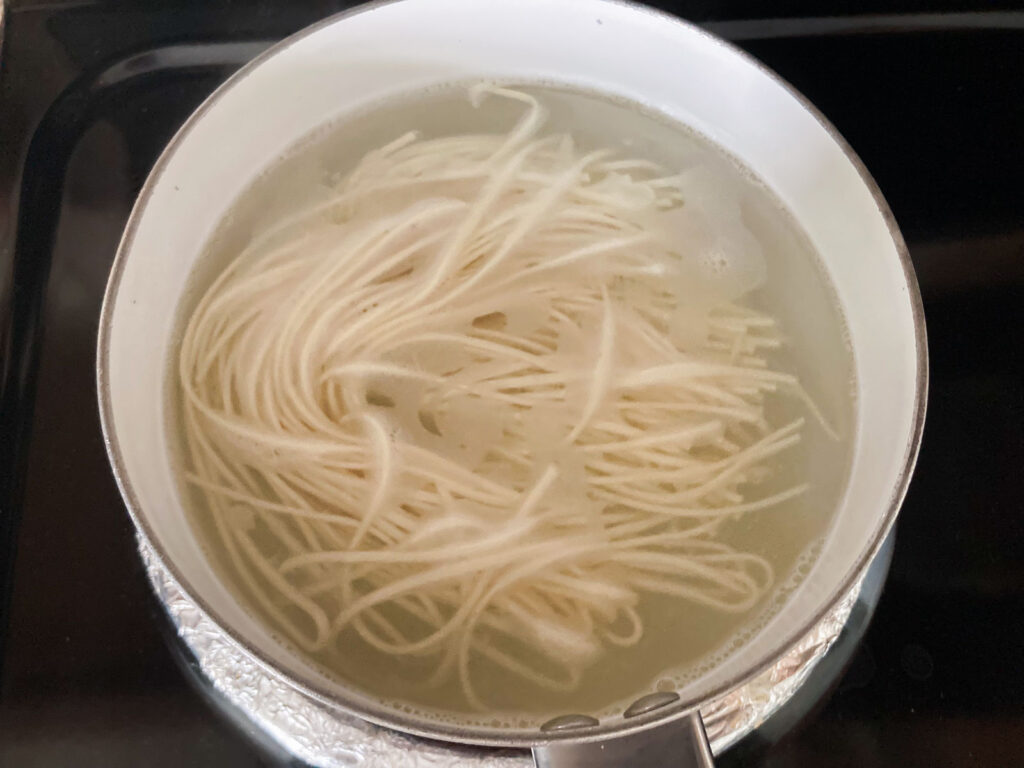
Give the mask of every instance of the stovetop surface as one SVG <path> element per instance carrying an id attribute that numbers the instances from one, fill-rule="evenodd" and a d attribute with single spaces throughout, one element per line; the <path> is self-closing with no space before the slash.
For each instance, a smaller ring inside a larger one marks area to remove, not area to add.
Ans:
<path id="1" fill-rule="evenodd" d="M 131 526 L 107 465 L 95 404 L 94 351 L 100 302 L 108 271 L 130 206 L 157 154 L 194 107 L 234 70 L 274 41 L 346 5 L 338 2 L 213 0 L 202 2 L 23 2 L 8 3 L 0 58 L 0 450 L 0 766 L 271 766 L 288 762 L 212 709 L 184 671 L 137 558 Z M 891 3 L 833 3 L 826 18 L 814 2 L 776 2 L 766 20 L 764 2 L 660 3 L 733 40 L 788 79 L 834 122 L 874 174 L 904 231 L 920 280 L 928 326 L 932 376 L 928 420 L 918 469 L 898 524 L 893 570 L 862 648 L 836 689 L 782 741 L 752 739 L 720 762 L 726 766 L 804 767 L 1024 766 L 1024 147 L 1024 6 L 904 1 L 895 15 Z"/>

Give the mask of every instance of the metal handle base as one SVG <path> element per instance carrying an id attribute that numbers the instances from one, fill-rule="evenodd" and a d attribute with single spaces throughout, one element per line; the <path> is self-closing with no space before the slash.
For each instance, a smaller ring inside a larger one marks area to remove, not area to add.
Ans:
<path id="1" fill-rule="evenodd" d="M 591 742 L 557 742 L 533 748 L 533 754 L 536 768 L 713 768 L 713 757 L 699 712 L 694 712 L 686 718 L 626 736 Z"/>

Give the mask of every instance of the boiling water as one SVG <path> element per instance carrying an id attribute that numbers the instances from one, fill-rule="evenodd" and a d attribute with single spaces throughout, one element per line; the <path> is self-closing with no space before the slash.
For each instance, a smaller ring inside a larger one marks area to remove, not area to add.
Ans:
<path id="1" fill-rule="evenodd" d="M 736 649 L 767 620 L 808 569 L 828 525 L 847 476 L 855 404 L 852 359 L 837 301 L 808 241 L 778 201 L 753 176 L 714 145 L 686 128 L 630 104 L 552 88 L 533 88 L 550 114 L 544 132 L 569 132 L 584 147 L 621 147 L 625 154 L 655 160 L 672 172 L 701 166 L 740 200 L 744 223 L 760 243 L 767 265 L 767 281 L 744 302 L 776 316 L 788 342 L 772 359 L 774 369 L 794 372 L 841 438 L 834 441 L 809 417 L 800 445 L 773 460 L 776 491 L 809 480 L 811 491 L 766 511 L 749 514 L 723 528 L 718 537 L 737 549 L 765 557 L 774 566 L 777 587 L 749 612 L 734 616 L 663 596 L 646 598 L 639 608 L 646 630 L 638 645 L 624 649 L 611 646 L 572 692 L 553 693 L 483 663 L 474 665 L 474 685 L 492 709 L 484 716 L 471 712 L 456 680 L 435 689 L 416 684 L 431 674 L 433 661 L 388 657 L 364 644 L 353 632 L 343 634 L 337 649 L 311 660 L 328 674 L 394 707 L 423 716 L 468 721 L 486 725 L 526 726 L 565 712 L 610 713 L 643 692 L 682 685 Z M 463 88 L 449 88 L 386 104 L 316 133 L 270 168 L 242 197 L 210 243 L 193 276 L 190 289 L 180 309 L 179 327 L 184 325 L 196 301 L 220 270 L 255 236 L 280 217 L 326 198 L 332 182 L 349 171 L 365 153 L 413 129 L 427 138 L 473 132 L 506 133 L 522 112 L 522 105 L 494 98 L 472 108 Z M 255 614 L 261 613 L 234 574 L 198 494 L 183 487 L 194 530 L 223 577 Z M 773 400 L 768 418 L 777 426 L 807 412 L 794 397 Z M 171 362 L 168 389 L 174 401 L 181 397 Z M 178 444 L 179 464 L 189 465 Z"/>

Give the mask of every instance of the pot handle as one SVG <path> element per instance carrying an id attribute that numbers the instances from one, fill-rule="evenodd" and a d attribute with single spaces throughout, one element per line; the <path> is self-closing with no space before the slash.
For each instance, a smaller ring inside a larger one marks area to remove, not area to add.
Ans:
<path id="1" fill-rule="evenodd" d="M 701 717 L 697 710 L 681 720 L 677 720 L 629 735 L 604 740 L 581 742 L 554 742 L 532 749 L 536 768 L 713 768 L 713 757 Z"/>

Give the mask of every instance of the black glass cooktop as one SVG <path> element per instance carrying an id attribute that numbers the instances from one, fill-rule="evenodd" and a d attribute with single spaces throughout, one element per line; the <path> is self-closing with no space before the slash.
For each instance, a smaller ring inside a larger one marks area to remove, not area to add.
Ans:
<path id="1" fill-rule="evenodd" d="M 216 708 L 187 674 L 136 556 L 132 531 L 107 465 L 95 406 L 94 347 L 102 288 L 132 201 L 160 149 L 193 108 L 224 78 L 270 43 L 346 5 L 328 1 L 210 0 L 203 2 L 35 2 L 8 2 L 0 48 L 0 634 L 0 766 L 272 766 L 289 762 Z M 932 367 L 930 406 L 920 464 L 898 525 L 892 569 L 872 624 L 845 675 L 788 734 L 752 738 L 720 762 L 728 767 L 1024 766 L 1024 167 L 1024 9 L 980 3 L 901 2 L 832 3 L 825 18 L 821 2 L 700 2 L 660 4 L 737 42 L 792 82 L 836 124 L 875 175 L 907 238 L 925 299 Z"/>

